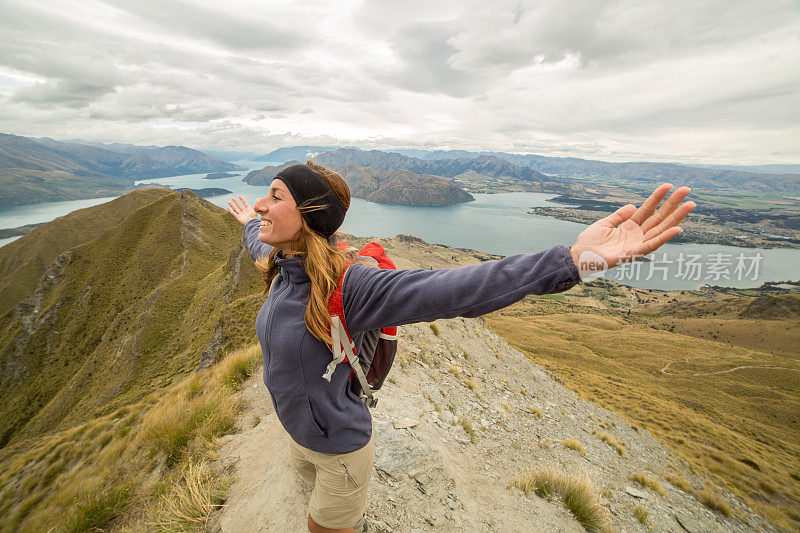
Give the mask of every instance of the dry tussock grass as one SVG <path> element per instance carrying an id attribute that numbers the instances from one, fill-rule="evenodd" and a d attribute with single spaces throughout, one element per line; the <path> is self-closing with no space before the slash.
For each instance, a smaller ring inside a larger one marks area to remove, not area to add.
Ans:
<path id="1" fill-rule="evenodd" d="M 670 473 L 663 477 L 671 484 L 687 493 L 691 493 L 691 487 L 687 481 L 678 474 Z"/>
<path id="2" fill-rule="evenodd" d="M 147 414 L 142 423 L 141 443 L 154 454 L 164 454 L 167 459 L 167 466 L 173 466 L 179 462 L 190 443 L 198 435 L 206 439 L 221 435 L 233 428 L 236 413 L 232 399 L 217 389 L 210 389 L 186 401 L 180 401 L 180 397 L 168 396 Z"/>
<path id="3" fill-rule="evenodd" d="M 726 516 L 732 516 L 732 511 L 729 505 L 717 494 L 709 488 L 704 488 L 698 495 L 699 500 L 707 507 L 713 510 L 717 511 Z"/>
<path id="4" fill-rule="evenodd" d="M 647 475 L 644 471 L 640 471 L 629 476 L 630 480 L 635 482 L 644 487 L 649 488 L 660 495 L 665 495 L 665 492 L 658 481 L 651 477 Z"/>
<path id="5" fill-rule="evenodd" d="M 129 485 L 115 485 L 110 487 L 99 487 L 93 486 L 84 490 L 77 500 L 72 513 L 67 520 L 66 529 L 69 533 L 77 533 L 96 530 L 105 526 L 123 512 L 126 506 L 134 496 L 134 488 Z"/>
<path id="6" fill-rule="evenodd" d="M 623 456 L 625 452 L 623 447 L 611 436 L 604 432 L 598 434 L 593 431 L 593 434 L 596 434 L 599 439 L 608 445 L 616 450 L 619 456 Z"/>
<path id="7" fill-rule="evenodd" d="M 467 418 L 462 416 L 458 416 L 454 421 L 454 423 L 462 427 L 462 428 L 469 437 L 471 444 L 477 442 L 477 434 L 471 421 Z"/>
<path id="8" fill-rule="evenodd" d="M 228 477 L 218 476 L 205 462 L 197 463 L 190 461 L 184 465 L 179 482 L 167 493 L 161 496 L 158 509 L 154 521 L 144 524 L 162 531 L 175 531 L 200 530 L 204 529 L 211 513 L 222 505 L 232 480 Z"/>
<path id="9" fill-rule="evenodd" d="M 543 469 L 532 471 L 529 475 L 513 479 L 510 484 L 511 487 L 516 488 L 528 495 L 532 492 L 541 497 L 556 495 L 562 497 L 566 506 L 586 530 L 592 532 L 611 532 L 609 512 L 602 506 L 594 488 L 592 484 L 584 474 L 567 474 L 552 467 Z"/>
<path id="10" fill-rule="evenodd" d="M 235 352 L 218 363 L 214 369 L 214 377 L 218 383 L 220 383 L 235 391 L 240 390 L 242 384 L 258 367 L 262 360 L 262 356 L 259 344 Z"/>
<path id="11" fill-rule="evenodd" d="M 648 511 L 644 509 L 641 505 L 637 505 L 633 510 L 633 514 L 636 519 L 641 523 L 645 522 L 648 516 Z"/>
<path id="12" fill-rule="evenodd" d="M 140 401 L 77 427 L 47 435 L 29 443 L 18 453 L 5 449 L 0 477 L 0 530 L 49 531 L 55 526 L 71 531 L 90 531 L 112 527 L 124 522 L 126 531 L 152 531 L 156 525 L 185 524 L 172 530 L 185 530 L 188 524 L 196 524 L 223 500 L 230 480 L 213 475 L 208 465 L 215 455 L 217 437 L 232 431 L 240 410 L 234 392 L 258 366 L 260 349 L 257 345 L 232 353 L 212 369 L 195 374 L 179 384 L 150 395 Z"/>
<path id="13" fill-rule="evenodd" d="M 563 447 L 579 452 L 582 456 L 586 456 L 586 452 L 584 446 L 580 442 L 575 439 L 567 439 L 562 442 Z"/>

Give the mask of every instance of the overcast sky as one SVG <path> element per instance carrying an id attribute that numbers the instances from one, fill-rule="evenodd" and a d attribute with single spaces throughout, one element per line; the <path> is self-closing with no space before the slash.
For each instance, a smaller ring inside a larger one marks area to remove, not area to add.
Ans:
<path id="1" fill-rule="evenodd" d="M 366 148 L 409 148 L 495 150 L 620 161 L 643 160 L 744 164 L 767 163 L 800 163 L 800 1 L 702 0 L 648 2 L 639 0 L 446 1 L 308 1 L 304 2 L 123 0 L 0 0 L 0 132 L 31 136 L 156 145 L 179 144 L 199 149 L 267 152 L 277 147 L 301 144 L 346 144 Z"/>

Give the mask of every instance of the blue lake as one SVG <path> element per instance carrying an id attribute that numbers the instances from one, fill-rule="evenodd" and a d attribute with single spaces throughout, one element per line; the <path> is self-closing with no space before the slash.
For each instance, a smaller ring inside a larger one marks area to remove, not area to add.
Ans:
<path id="1" fill-rule="evenodd" d="M 391 237 L 401 233 L 415 235 L 429 242 L 505 255 L 534 252 L 558 244 L 571 245 L 585 225 L 527 214 L 529 207 L 555 205 L 547 201 L 555 195 L 539 193 L 508 193 L 504 194 L 475 194 L 476 201 L 448 207 L 425 207 L 381 205 L 354 198 L 342 230 L 358 236 Z M 651 256 L 651 261 L 638 261 L 632 265 L 610 269 L 604 277 L 629 285 L 644 288 L 673 289 L 693 289 L 705 283 L 724 286 L 757 287 L 764 281 L 800 280 L 800 250 L 739 248 L 727 246 L 690 244 L 667 244 Z M 255 187 L 241 181 L 246 171 L 235 177 L 211 180 L 203 179 L 207 173 L 137 181 L 137 183 L 159 183 L 174 189 L 218 187 L 230 190 L 233 194 L 206 198 L 212 203 L 225 208 L 232 195 L 242 195 L 252 204 L 266 192 L 266 187 Z M 108 201 L 113 198 L 92 199 L 0 208 L 0 229 L 48 221 L 74 210 Z M 261 168 L 269 163 L 241 161 L 237 163 L 252 169 Z M 0 246 L 9 242 L 13 239 L 0 240 Z"/>

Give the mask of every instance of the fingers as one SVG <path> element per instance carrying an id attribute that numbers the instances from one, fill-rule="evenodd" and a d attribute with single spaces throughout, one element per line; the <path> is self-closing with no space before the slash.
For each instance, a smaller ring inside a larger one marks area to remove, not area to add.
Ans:
<path id="1" fill-rule="evenodd" d="M 689 187 L 683 186 L 674 191 L 670 196 L 658 210 L 647 218 L 642 220 L 640 224 L 643 232 L 646 233 L 653 228 L 665 221 L 678 207 L 691 190 Z"/>
<path id="2" fill-rule="evenodd" d="M 248 202 L 240 195 L 237 200 L 236 198 L 232 198 L 232 200 L 228 201 L 229 209 L 230 213 L 236 214 L 250 208 Z M 242 200 L 240 205 L 239 200 Z"/>
<path id="3" fill-rule="evenodd" d="M 672 185 L 668 183 L 664 183 L 655 189 L 655 190 L 645 202 L 637 210 L 631 218 L 635 222 L 640 225 L 655 211 L 661 201 L 666 195 L 672 187 Z"/>
<path id="4" fill-rule="evenodd" d="M 667 230 L 680 224 L 687 215 L 693 210 L 696 205 L 693 201 L 689 201 L 682 204 L 662 222 L 646 231 L 643 236 L 643 240 L 646 241 L 655 237 Z"/>
<path id="5" fill-rule="evenodd" d="M 654 251 L 674 237 L 683 231 L 680 227 L 675 226 L 667 229 L 663 232 L 654 237 L 649 240 L 645 240 L 633 253 L 637 256 L 644 256 Z"/>
<path id="6" fill-rule="evenodd" d="M 631 218 L 637 208 L 632 204 L 628 204 L 619 208 L 612 214 L 598 221 L 604 225 L 612 227 L 612 228 Z"/>

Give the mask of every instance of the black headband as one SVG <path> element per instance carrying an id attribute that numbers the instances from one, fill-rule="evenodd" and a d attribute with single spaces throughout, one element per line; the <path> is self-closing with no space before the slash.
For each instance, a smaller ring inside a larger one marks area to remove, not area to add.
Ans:
<path id="1" fill-rule="evenodd" d="M 301 209 L 301 215 L 306 221 L 312 230 L 328 239 L 341 225 L 344 220 L 346 211 L 337 196 L 323 181 L 317 174 L 306 165 L 298 164 L 282 169 L 275 177 L 285 183 L 296 203 Z M 313 206 L 323 206 L 319 209 L 303 210 L 303 203 L 310 200 L 309 204 Z"/>

